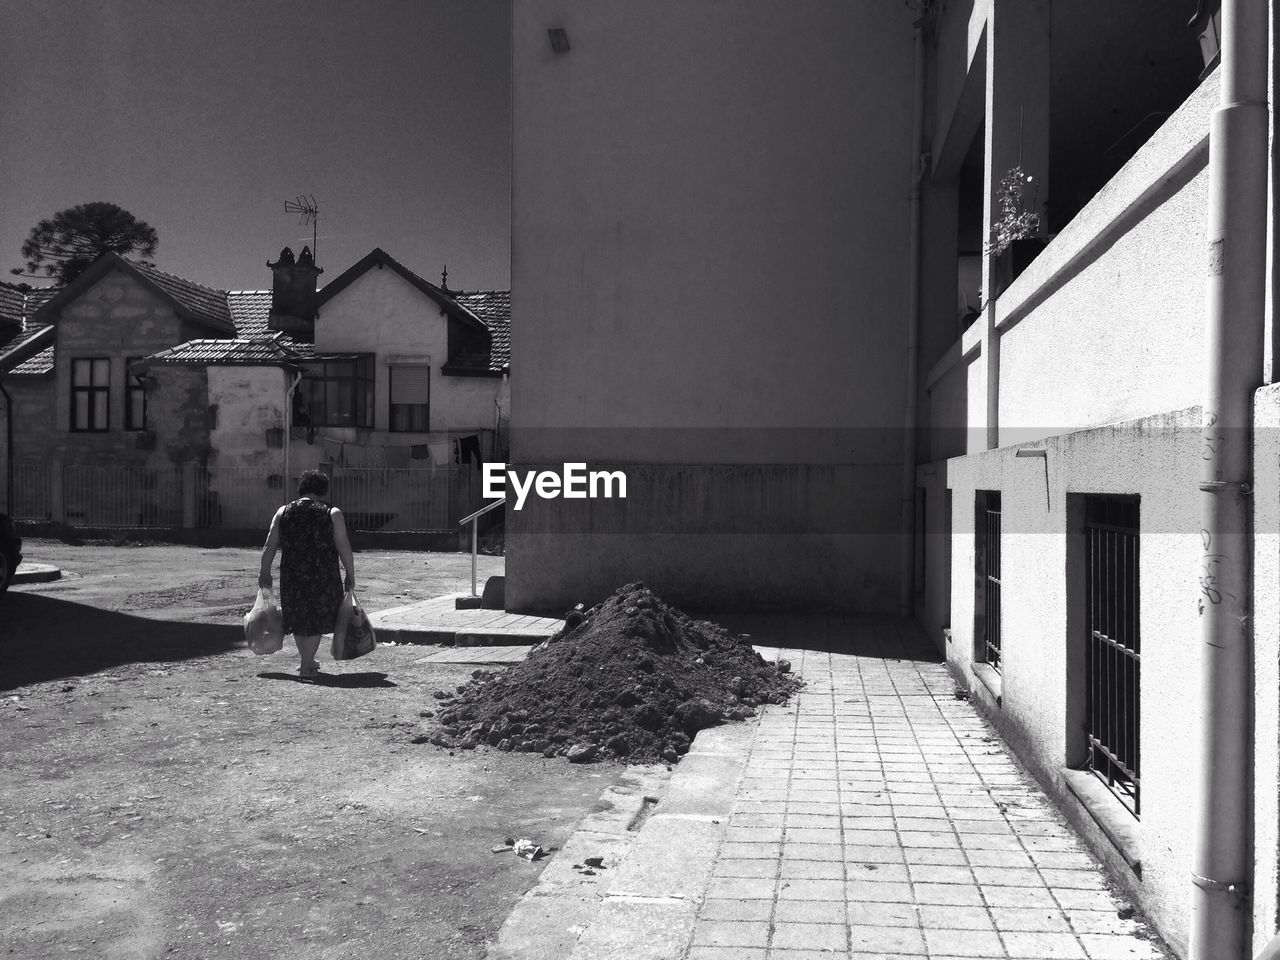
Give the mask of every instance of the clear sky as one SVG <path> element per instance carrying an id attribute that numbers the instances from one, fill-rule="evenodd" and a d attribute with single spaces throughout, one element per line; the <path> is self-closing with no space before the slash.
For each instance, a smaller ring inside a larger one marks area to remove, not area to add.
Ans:
<path id="1" fill-rule="evenodd" d="M 451 288 L 504 289 L 509 285 L 510 189 L 510 0 L 305 0 L 289 3 L 236 0 L 0 0 L 0 278 L 22 264 L 20 245 L 35 222 L 73 204 L 102 200 L 121 205 L 158 230 L 157 266 L 170 272 L 222 289 L 265 289 L 271 285 L 265 262 L 289 244 L 297 252 L 312 232 L 283 210 L 285 200 L 309 192 L 320 203 L 319 262 L 330 280 L 377 245 L 434 283 L 447 262 Z"/>

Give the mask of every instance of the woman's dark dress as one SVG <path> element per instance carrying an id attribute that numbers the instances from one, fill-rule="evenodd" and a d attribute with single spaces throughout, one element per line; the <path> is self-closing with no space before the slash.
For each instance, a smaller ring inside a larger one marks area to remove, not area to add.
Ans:
<path id="1" fill-rule="evenodd" d="M 283 632 L 298 635 L 315 635 L 332 632 L 343 595 L 338 553 L 334 544 L 334 529 L 327 504 L 302 497 L 286 506 L 280 520 L 281 565 L 280 570 L 280 601 L 283 618 Z"/>

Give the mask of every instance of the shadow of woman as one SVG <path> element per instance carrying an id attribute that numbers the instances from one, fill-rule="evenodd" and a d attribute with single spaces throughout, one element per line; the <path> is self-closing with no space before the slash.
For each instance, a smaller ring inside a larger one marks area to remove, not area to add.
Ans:
<path id="1" fill-rule="evenodd" d="M 292 681 L 309 685 L 345 689 L 370 688 L 388 688 L 398 686 L 389 680 L 387 674 L 379 672 L 371 672 L 332 674 L 322 673 L 314 677 L 304 679 L 293 673 L 275 672 L 264 672 L 257 674 L 259 679 Z"/>

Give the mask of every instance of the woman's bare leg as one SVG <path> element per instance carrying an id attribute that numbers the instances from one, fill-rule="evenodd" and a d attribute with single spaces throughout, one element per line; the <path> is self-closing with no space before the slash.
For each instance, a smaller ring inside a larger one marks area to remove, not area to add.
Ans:
<path id="1" fill-rule="evenodd" d="M 313 674 L 318 671 L 318 664 L 316 656 L 321 640 L 321 635 L 295 635 L 295 640 L 300 657 L 300 675 L 305 676 Z"/>

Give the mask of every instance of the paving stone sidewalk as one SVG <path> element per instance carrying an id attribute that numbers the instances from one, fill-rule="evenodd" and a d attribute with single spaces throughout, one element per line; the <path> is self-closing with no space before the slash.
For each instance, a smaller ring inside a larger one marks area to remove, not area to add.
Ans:
<path id="1" fill-rule="evenodd" d="M 380 640 L 428 645 L 481 646 L 530 646 L 541 642 L 561 628 L 564 622 L 560 619 L 514 614 L 503 611 L 477 608 L 457 609 L 454 601 L 464 594 L 449 594 L 440 597 L 370 613 L 370 619 Z"/>
<path id="2" fill-rule="evenodd" d="M 598 916 L 577 941 L 572 960 L 810 960 L 928 957 L 1142 960 L 1169 956 L 1157 938 L 1138 919 L 1122 919 L 1101 869 L 967 701 L 956 699 L 954 681 L 912 624 L 890 618 L 824 619 L 775 621 L 772 639 L 808 684 L 792 705 L 765 708 L 755 732 L 720 728 L 700 734 L 601 902 Z"/>

